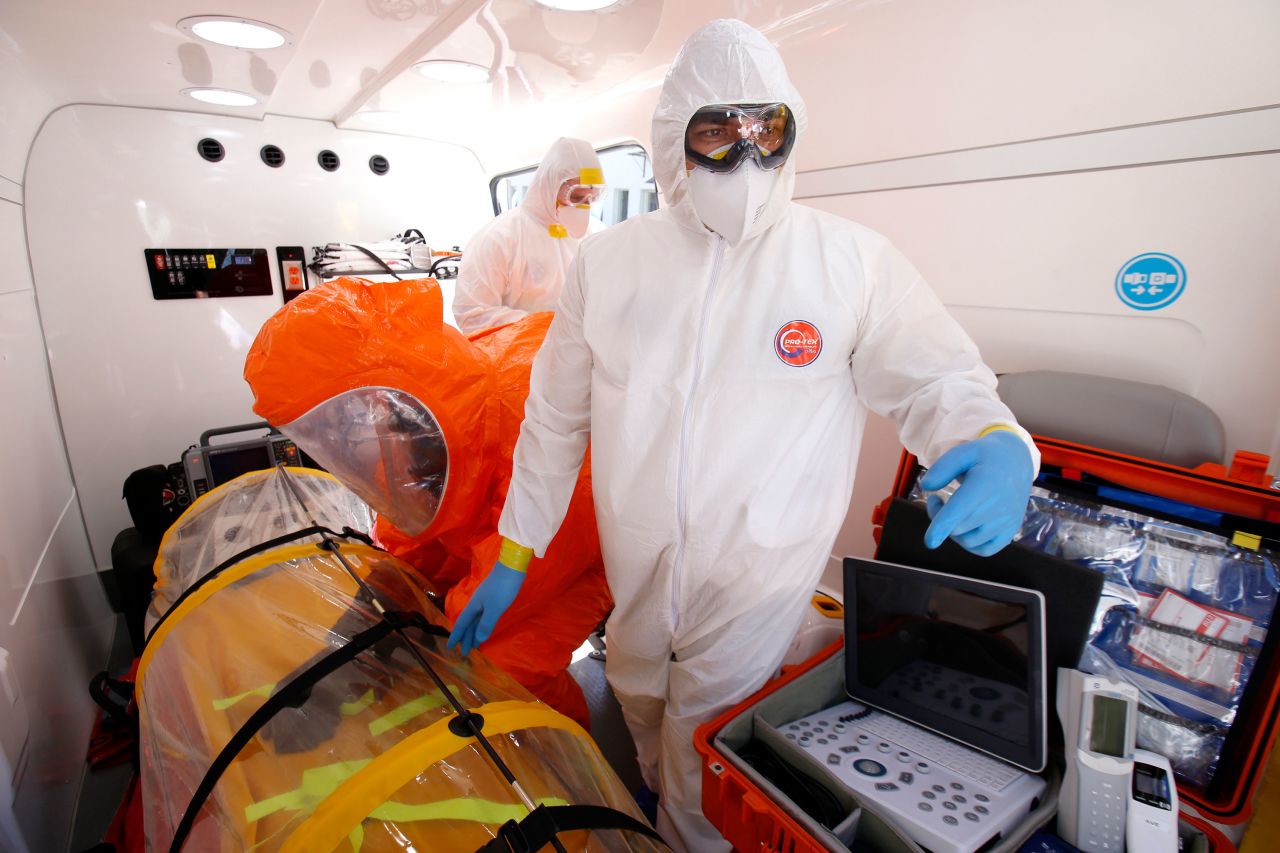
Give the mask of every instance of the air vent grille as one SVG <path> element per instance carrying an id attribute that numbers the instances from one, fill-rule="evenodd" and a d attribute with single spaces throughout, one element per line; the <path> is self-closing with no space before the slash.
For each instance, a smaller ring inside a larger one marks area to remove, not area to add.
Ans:
<path id="1" fill-rule="evenodd" d="M 222 144 L 218 140 L 211 138 L 205 138 L 200 140 L 197 146 L 197 150 L 202 157 L 209 162 L 220 162 L 225 157 L 225 150 Z"/>
<path id="2" fill-rule="evenodd" d="M 389 162 L 386 157 L 379 155 L 373 155 L 369 161 L 369 167 L 374 174 L 379 175 L 384 175 L 388 173 L 390 166 Z"/>
<path id="3" fill-rule="evenodd" d="M 326 149 L 321 151 L 318 155 L 317 160 L 322 169 L 332 172 L 338 170 L 341 161 L 335 152 Z"/>
<path id="4" fill-rule="evenodd" d="M 285 155 L 282 149 L 274 145 L 269 144 L 263 146 L 260 150 L 260 157 L 265 164 L 273 168 L 278 168 L 284 164 L 285 160 Z"/>

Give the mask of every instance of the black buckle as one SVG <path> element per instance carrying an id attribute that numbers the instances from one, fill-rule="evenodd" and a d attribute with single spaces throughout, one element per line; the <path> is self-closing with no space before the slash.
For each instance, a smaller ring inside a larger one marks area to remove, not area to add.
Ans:
<path id="1" fill-rule="evenodd" d="M 514 820 L 509 820 L 500 827 L 498 831 L 497 840 L 501 841 L 506 845 L 505 849 L 506 853 L 534 853 L 528 839 L 523 832 L 519 824 Z"/>

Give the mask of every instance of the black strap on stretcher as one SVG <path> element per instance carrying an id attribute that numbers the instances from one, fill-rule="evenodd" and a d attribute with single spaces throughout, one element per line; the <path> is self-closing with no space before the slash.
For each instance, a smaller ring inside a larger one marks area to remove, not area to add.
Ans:
<path id="1" fill-rule="evenodd" d="M 550 843 L 557 833 L 575 831 L 621 830 L 644 836 L 666 846 L 661 837 L 653 828 L 629 815 L 605 806 L 583 805 L 548 806 L 542 805 L 519 822 L 512 820 L 502 825 L 493 840 L 476 849 L 476 853 L 534 853 Z"/>
<path id="2" fill-rule="evenodd" d="M 320 681 L 384 639 L 394 631 L 413 627 L 430 637 L 447 638 L 449 631 L 428 622 L 421 614 L 389 611 L 372 627 L 355 635 L 348 643 L 321 658 L 272 695 L 259 709 L 252 714 L 223 747 L 208 769 L 192 797 L 176 830 L 169 849 L 171 853 L 179 853 L 200 811 L 225 771 L 249 742 L 283 709 L 301 707 L 309 698 L 313 687 Z"/>
<path id="3" fill-rule="evenodd" d="M 161 625 L 178 606 L 202 587 L 227 569 L 248 558 L 288 543 L 314 535 L 324 534 L 358 540 L 372 547 L 373 541 L 368 535 L 345 526 L 340 533 L 324 526 L 316 525 L 300 529 L 257 544 L 238 553 L 220 563 L 185 590 L 152 627 L 148 633 L 144 642 L 144 649 Z"/>

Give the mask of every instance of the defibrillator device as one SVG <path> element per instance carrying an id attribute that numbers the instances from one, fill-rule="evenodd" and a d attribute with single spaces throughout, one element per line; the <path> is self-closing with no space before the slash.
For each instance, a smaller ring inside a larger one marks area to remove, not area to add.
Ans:
<path id="1" fill-rule="evenodd" d="M 299 449 L 292 441 L 278 432 L 264 421 L 205 430 L 200 437 L 199 444 L 191 446 L 183 453 L 182 462 L 188 493 L 193 500 L 219 485 L 251 471 L 271 468 L 277 465 L 298 466 L 304 464 Z M 214 445 L 211 440 L 215 437 L 263 431 L 267 434 Z"/>

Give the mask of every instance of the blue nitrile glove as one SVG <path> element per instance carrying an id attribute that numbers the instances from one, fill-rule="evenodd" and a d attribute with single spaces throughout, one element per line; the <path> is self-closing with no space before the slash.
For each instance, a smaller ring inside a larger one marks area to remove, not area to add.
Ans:
<path id="1" fill-rule="evenodd" d="M 484 580 L 477 588 L 457 619 L 446 644 L 448 648 L 459 647 L 461 654 L 465 656 L 488 639 L 502 614 L 507 610 L 516 597 L 525 579 L 525 572 L 517 570 L 498 560 Z"/>
<path id="2" fill-rule="evenodd" d="M 960 486 L 945 504 L 935 494 L 928 497 L 928 512 L 932 521 L 925 534 L 925 544 L 929 549 L 937 548 L 948 536 L 969 551 L 980 556 L 991 556 L 1009 544 L 1022 525 L 1034 476 L 1032 457 L 1027 446 L 1018 434 L 1006 429 L 996 429 L 979 438 L 954 447 L 935 462 L 920 480 L 920 487 L 928 492 L 941 489 L 954 479 L 960 479 Z"/>

